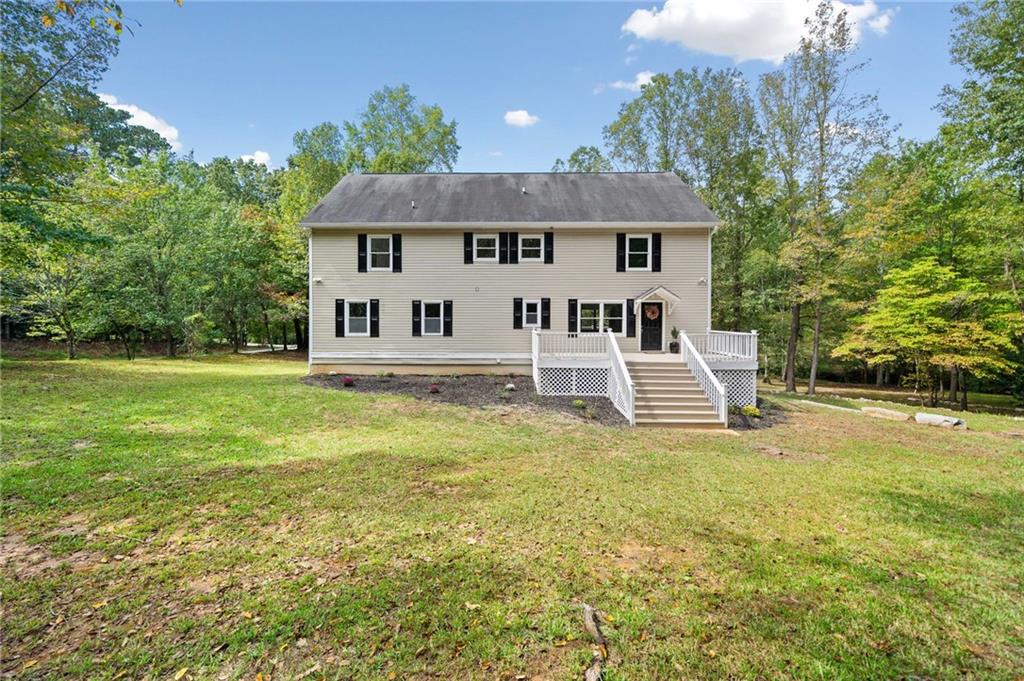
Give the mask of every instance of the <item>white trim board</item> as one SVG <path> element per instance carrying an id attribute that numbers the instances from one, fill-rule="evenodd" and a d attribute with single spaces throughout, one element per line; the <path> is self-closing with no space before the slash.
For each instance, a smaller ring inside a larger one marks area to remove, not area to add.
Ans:
<path id="1" fill-rule="evenodd" d="M 337 363 L 337 360 L 356 360 L 368 363 L 406 363 L 410 364 L 431 363 L 453 363 L 498 364 L 502 363 L 517 364 L 529 364 L 532 360 L 531 353 L 500 352 L 496 353 L 469 352 L 332 352 L 310 353 L 311 363 Z"/>
<path id="2" fill-rule="evenodd" d="M 621 221 L 593 222 L 505 222 L 468 221 L 464 222 L 364 222 L 342 223 L 300 223 L 300 227 L 311 229 L 333 228 L 362 229 L 370 230 L 375 229 L 455 229 L 465 231 L 482 231 L 476 228 L 484 227 L 489 231 L 509 231 L 502 228 L 531 229 L 544 231 L 558 229 L 606 229 L 620 232 L 625 229 L 644 230 L 689 229 L 697 228 L 716 229 L 722 223 L 718 222 L 627 222 Z"/>

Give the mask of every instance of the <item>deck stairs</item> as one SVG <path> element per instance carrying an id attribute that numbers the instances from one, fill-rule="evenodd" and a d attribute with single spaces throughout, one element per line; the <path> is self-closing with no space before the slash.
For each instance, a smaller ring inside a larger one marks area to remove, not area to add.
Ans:
<path id="1" fill-rule="evenodd" d="M 716 429 L 725 428 L 689 368 L 680 362 L 662 362 L 626 361 L 627 367 L 635 387 L 635 424 L 641 427 L 666 427 Z"/>

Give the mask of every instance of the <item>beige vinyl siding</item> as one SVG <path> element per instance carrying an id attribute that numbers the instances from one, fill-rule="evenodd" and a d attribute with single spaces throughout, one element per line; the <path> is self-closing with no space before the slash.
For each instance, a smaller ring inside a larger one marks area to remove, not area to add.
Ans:
<path id="1" fill-rule="evenodd" d="M 531 329 L 512 329 L 513 299 L 551 299 L 551 331 L 567 331 L 569 298 L 585 301 L 623 301 L 661 284 L 683 299 L 664 323 L 666 342 L 672 325 L 689 332 L 703 332 L 709 325 L 709 287 L 698 282 L 709 277 L 709 228 L 662 229 L 662 272 L 616 272 L 616 232 L 639 233 L 643 231 L 625 225 L 620 229 L 554 230 L 554 264 L 530 263 L 507 264 L 487 263 L 464 264 L 463 234 L 464 230 L 391 230 L 402 234 L 402 272 L 357 272 L 357 234 L 365 230 L 315 229 L 311 238 L 312 362 L 329 361 L 320 353 L 405 353 L 502 354 L 529 355 Z M 380 300 L 380 337 L 336 338 L 334 334 L 334 311 L 335 299 Z M 412 336 L 411 300 L 453 300 L 453 337 Z M 621 348 L 631 352 L 639 349 L 639 329 L 635 338 L 620 337 Z M 500 229 L 489 227 L 476 230 L 481 233 L 496 233 Z"/>

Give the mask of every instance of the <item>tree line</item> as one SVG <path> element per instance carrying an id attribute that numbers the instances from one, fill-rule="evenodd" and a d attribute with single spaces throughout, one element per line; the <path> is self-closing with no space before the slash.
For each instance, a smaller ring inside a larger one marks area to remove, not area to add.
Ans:
<path id="1" fill-rule="evenodd" d="M 73 359 L 82 340 L 115 340 L 132 359 L 143 345 L 160 345 L 166 354 L 194 353 L 225 343 L 237 351 L 252 341 L 307 347 L 307 238 L 297 223 L 346 173 L 451 171 L 459 153 L 455 121 L 446 120 L 441 107 L 420 105 L 405 85 L 373 92 L 358 119 L 341 124 L 325 123 L 294 134 L 295 149 L 284 168 L 272 170 L 258 163 L 221 157 L 204 164 L 172 152 L 167 142 L 152 130 L 128 123 L 129 114 L 107 106 L 93 91 L 119 46 L 125 20 L 117 5 L 87 2 L 49 4 L 32 0 L 13 0 L 4 3 L 3 56 L 0 210 L 3 226 L 3 336 L 27 334 L 62 341 Z"/>
<path id="2" fill-rule="evenodd" d="M 1010 0 L 989 0 L 957 7 L 950 57 L 969 74 L 964 82 L 946 87 L 938 104 L 944 122 L 933 140 L 901 140 L 873 94 L 851 89 L 862 68 L 846 14 L 824 1 L 809 20 L 801 44 L 778 68 L 751 84 L 737 69 L 682 70 L 654 76 L 603 130 L 602 145 L 582 146 L 554 164 L 555 171 L 669 171 L 686 180 L 724 222 L 714 238 L 713 317 L 715 328 L 759 331 L 764 375 L 795 391 L 799 377 L 814 394 L 819 377 L 911 385 L 934 402 L 944 397 L 964 404 L 967 388 L 1024 392 L 1022 337 L 1024 325 L 1024 101 L 1024 4 Z M 452 171 L 458 157 L 457 125 L 436 105 L 420 105 L 406 85 L 373 92 L 357 119 L 298 131 L 285 167 L 273 170 L 252 161 L 217 158 L 205 164 L 172 152 L 164 139 L 101 101 L 94 90 L 120 43 L 124 20 L 117 5 L 81 2 L 60 11 L 40 0 L 4 2 L 0 199 L 3 293 L 0 303 L 5 337 L 28 333 L 64 342 L 71 358 L 82 340 L 114 340 L 132 357 L 143 344 L 158 344 L 170 355 L 226 344 L 237 350 L 252 341 L 306 345 L 306 237 L 297 223 L 346 173 Z"/>
<path id="3" fill-rule="evenodd" d="M 1024 280 L 1024 62 L 1018 49 L 1024 42 L 1024 3 L 1008 0 L 986 0 L 957 7 L 950 57 L 969 74 L 965 82 L 945 87 L 937 106 L 945 118 L 936 137 L 925 141 L 899 139 L 874 94 L 854 91 L 855 74 L 863 70 L 845 13 L 826 1 L 819 4 L 797 49 L 776 69 L 752 84 L 736 69 L 683 70 L 654 76 L 603 130 L 603 146 L 582 146 L 554 164 L 554 171 L 599 172 L 613 169 L 678 173 L 724 221 L 713 240 L 713 322 L 717 328 L 760 331 L 763 370 L 769 380 L 775 374 L 791 392 L 803 376 L 812 395 L 819 376 L 914 387 L 933 405 L 942 397 L 966 407 L 967 388 L 1012 391 L 1024 399 Z"/>

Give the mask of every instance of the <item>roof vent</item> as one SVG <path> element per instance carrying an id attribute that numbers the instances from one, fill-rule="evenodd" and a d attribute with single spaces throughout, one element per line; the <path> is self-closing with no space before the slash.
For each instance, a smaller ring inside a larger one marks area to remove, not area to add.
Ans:
<path id="1" fill-rule="evenodd" d="M 528 194 L 527 193 L 527 191 L 525 187 L 522 187 L 521 192 L 524 195 Z"/>
<path id="2" fill-rule="evenodd" d="M 411 203 L 411 207 L 412 209 L 416 209 L 416 204 L 415 200 L 412 200 Z"/>

